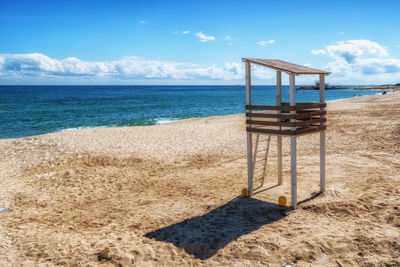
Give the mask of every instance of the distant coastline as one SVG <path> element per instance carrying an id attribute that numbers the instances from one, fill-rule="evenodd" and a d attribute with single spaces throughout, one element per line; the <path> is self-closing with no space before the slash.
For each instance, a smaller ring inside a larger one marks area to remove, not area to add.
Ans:
<path id="1" fill-rule="evenodd" d="M 400 90 L 400 84 L 397 84 L 393 85 L 380 85 L 376 86 L 360 87 L 351 87 L 335 86 L 331 86 L 326 88 L 326 90 L 372 90 L 391 91 L 396 91 Z M 319 86 L 313 85 L 315 86 L 302 86 L 298 88 L 295 89 L 297 90 L 319 90 Z"/>

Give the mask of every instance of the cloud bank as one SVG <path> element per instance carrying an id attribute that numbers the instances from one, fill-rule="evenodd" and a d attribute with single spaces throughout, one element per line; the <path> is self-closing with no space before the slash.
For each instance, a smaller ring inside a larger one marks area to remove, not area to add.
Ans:
<path id="1" fill-rule="evenodd" d="M 73 57 L 62 59 L 56 59 L 40 53 L 33 53 L 29 54 L 0 54 L 0 84 L 102 84 L 106 83 L 117 84 L 209 84 L 241 84 L 244 80 L 244 67 L 242 62 L 227 62 L 219 66 L 214 64 L 207 66 L 190 63 L 170 61 L 131 56 L 112 61 L 86 61 Z M 329 45 L 320 49 L 313 50 L 310 52 L 328 62 L 322 65 L 312 64 L 316 68 L 320 68 L 332 72 L 327 81 L 333 84 L 380 84 L 400 82 L 400 59 L 390 58 L 387 48 L 375 42 L 368 40 L 348 40 Z M 271 70 L 253 65 L 253 75 L 256 83 L 275 84 L 275 73 Z M 310 76 L 299 76 L 296 80 L 296 84 L 312 84 L 315 77 Z"/>
<path id="2" fill-rule="evenodd" d="M 60 60 L 52 58 L 40 53 L 33 53 L 31 54 L 0 54 L 0 80 L 29 80 L 34 78 L 47 79 L 53 80 L 58 79 L 69 81 L 83 78 L 93 80 L 104 78 L 117 81 L 122 80 L 166 79 L 177 80 L 196 80 L 200 79 L 209 80 L 241 80 L 244 76 L 244 71 L 241 63 L 225 63 L 223 67 L 217 67 L 216 65 L 206 66 L 201 66 L 196 64 L 148 59 L 140 57 L 127 57 L 114 61 L 83 61 L 77 58 L 71 57 Z M 257 67 L 255 70 L 255 77 L 261 79 L 271 78 L 271 75 Z"/>
<path id="3" fill-rule="evenodd" d="M 71 57 L 60 60 L 52 58 L 40 53 L 34 53 L 30 54 L 0 54 L 0 78 L 11 77 L 17 78 L 38 76 L 43 77 L 57 77 L 61 78 L 66 77 L 108 77 L 122 79 L 133 79 L 137 78 L 146 79 L 198 79 L 202 78 L 209 79 L 221 79 L 226 80 L 238 78 L 241 73 L 241 68 L 240 64 L 234 63 L 226 63 L 223 68 L 219 68 L 214 65 L 207 67 L 200 66 L 195 64 L 149 59 L 134 56 L 130 57 L 125 57 L 119 60 L 113 61 L 83 61 L 75 57 Z"/>
<path id="4" fill-rule="evenodd" d="M 373 84 L 392 83 L 400 81 L 400 59 L 388 58 L 389 54 L 386 48 L 376 42 L 368 40 L 348 40 L 338 42 L 335 44 L 325 47 L 325 49 L 312 50 L 311 53 L 315 55 L 328 55 L 331 60 L 324 68 L 333 73 L 331 79 L 335 81 L 335 83 L 360 84 Z"/>
<path id="5" fill-rule="evenodd" d="M 241 63 L 225 63 L 222 67 L 218 67 L 214 64 L 210 66 L 203 66 L 195 64 L 151 59 L 133 56 L 114 61 L 83 61 L 75 57 L 71 57 L 60 60 L 38 53 L 30 54 L 0 54 L 0 81 L 29 81 L 33 80 L 54 81 L 65 81 L 68 83 L 75 80 L 101 81 L 106 80 L 117 83 L 121 81 L 150 80 L 185 80 L 188 82 L 196 80 L 227 81 L 238 81 L 243 80 L 244 74 L 244 69 Z M 255 66 L 253 76 L 257 79 L 270 79 L 274 77 L 274 72 Z"/>

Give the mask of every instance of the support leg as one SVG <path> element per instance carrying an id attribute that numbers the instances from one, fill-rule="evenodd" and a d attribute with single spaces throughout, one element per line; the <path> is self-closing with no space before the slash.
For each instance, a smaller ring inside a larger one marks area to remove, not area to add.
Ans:
<path id="1" fill-rule="evenodd" d="M 278 185 L 281 185 L 283 181 L 282 180 L 282 138 L 281 136 L 277 136 L 277 144 L 278 172 Z M 277 75 L 277 79 L 276 77 L 277 83 L 277 89 L 276 102 L 276 106 L 281 106 L 282 104 L 282 98 L 281 100 L 282 92 L 282 83 L 281 79 L 282 75 L 281 76 L 281 71 L 277 71 L 276 73 Z M 282 113 L 279 109 L 277 112 L 278 115 Z M 280 120 L 278 117 L 277 122 L 280 122 Z M 279 127 L 279 130 L 281 130 L 281 127 Z"/>
<path id="2" fill-rule="evenodd" d="M 278 175 L 278 185 L 281 185 L 283 182 L 283 176 L 282 159 L 282 138 L 281 136 L 277 136 L 277 151 Z"/>
<path id="3" fill-rule="evenodd" d="M 296 149 L 297 141 L 296 137 L 291 137 L 291 204 L 293 208 L 296 208 L 297 206 L 297 160 Z"/>
<path id="4" fill-rule="evenodd" d="M 325 131 L 321 131 L 323 132 L 320 132 L 320 191 L 321 193 L 325 191 L 325 136 L 326 132 Z"/>
<path id="5" fill-rule="evenodd" d="M 247 156 L 248 174 L 248 189 L 250 197 L 252 195 L 253 187 L 253 171 L 252 152 L 252 134 L 248 132 L 247 135 Z"/>
<path id="6" fill-rule="evenodd" d="M 293 208 L 297 208 L 297 161 L 296 163 L 297 157 L 296 151 L 297 141 L 296 136 L 292 136 L 291 139 L 291 204 Z M 290 102 L 290 106 L 292 107 L 296 106 L 296 98 L 295 79 L 295 75 L 290 73 L 289 78 L 289 84 Z M 293 116 L 297 115 L 295 110 L 294 110 L 289 113 Z M 291 124 L 296 122 L 295 118 L 290 120 Z M 291 127 L 291 131 L 296 131 L 296 127 Z"/>
<path id="7" fill-rule="evenodd" d="M 320 132 L 320 192 L 324 192 L 325 190 L 325 137 L 326 133 L 327 132 L 324 131 Z M 321 74 L 319 77 L 320 87 L 320 103 L 325 103 L 325 76 Z M 325 126 L 325 123 L 321 123 L 320 126 Z M 325 108 L 321 108 L 321 111 L 325 111 Z M 323 119 L 326 116 L 322 116 Z"/>

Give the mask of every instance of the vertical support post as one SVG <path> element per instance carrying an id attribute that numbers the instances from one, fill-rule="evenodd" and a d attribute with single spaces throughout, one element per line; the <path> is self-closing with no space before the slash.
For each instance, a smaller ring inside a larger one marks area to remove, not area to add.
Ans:
<path id="1" fill-rule="evenodd" d="M 248 175 L 248 188 L 249 194 L 251 197 L 253 190 L 253 172 L 252 151 L 252 133 L 248 132 L 247 133 L 247 155 Z M 249 61 L 245 61 L 246 81 L 246 105 L 251 105 L 251 64 Z M 249 126 L 251 125 L 246 125 Z"/>
<path id="2" fill-rule="evenodd" d="M 321 130 L 320 135 L 320 192 L 324 192 L 325 190 L 325 146 L 326 132 Z M 322 74 L 319 75 L 320 93 L 320 103 L 325 103 L 325 76 Z M 321 122 L 320 126 L 324 126 L 326 124 Z M 325 110 L 325 108 L 321 108 L 321 112 Z M 322 116 L 323 119 L 326 116 Z"/>
<path id="3" fill-rule="evenodd" d="M 297 156 L 296 152 L 297 146 L 297 141 L 296 136 L 291 136 L 291 204 L 293 208 L 297 208 Z M 290 101 L 290 106 L 293 107 L 296 105 L 295 79 L 295 75 L 291 73 L 290 75 L 289 73 L 289 79 Z M 292 115 L 295 115 L 297 111 L 293 110 L 289 113 Z M 295 131 L 297 127 L 291 127 L 291 131 Z M 290 122 L 295 122 L 296 120 L 291 118 Z"/>
<path id="4" fill-rule="evenodd" d="M 282 157 L 282 136 L 277 136 L 277 155 L 278 175 L 278 185 L 281 185 L 283 182 L 283 176 Z M 281 106 L 282 100 L 282 84 L 281 79 L 282 75 L 281 71 L 277 71 L 276 74 L 277 74 L 276 78 L 277 82 L 277 89 L 276 102 L 276 106 Z M 278 110 L 277 114 L 281 114 L 281 110 Z M 280 121 L 279 117 L 278 119 L 277 118 L 278 122 Z M 281 130 L 281 127 L 279 127 L 279 130 Z"/>

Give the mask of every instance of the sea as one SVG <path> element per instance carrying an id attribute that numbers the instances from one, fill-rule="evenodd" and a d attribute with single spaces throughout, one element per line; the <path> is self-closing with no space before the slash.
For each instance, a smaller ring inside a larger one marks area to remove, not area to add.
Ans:
<path id="1" fill-rule="evenodd" d="M 245 86 L 239 86 L 110 86 L 0 86 L 0 138 L 18 138 L 55 132 L 92 128 L 132 126 L 145 126 L 166 123 L 186 118 L 214 116 L 245 113 Z M 252 105 L 275 105 L 276 86 L 252 86 Z M 381 91 L 347 90 L 326 90 L 326 101 L 331 101 L 363 95 L 381 94 Z M 296 95 L 296 102 L 319 102 L 319 90 L 297 90 Z M 282 96 L 284 103 L 289 101 L 289 86 L 282 86 Z"/>

